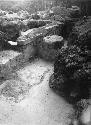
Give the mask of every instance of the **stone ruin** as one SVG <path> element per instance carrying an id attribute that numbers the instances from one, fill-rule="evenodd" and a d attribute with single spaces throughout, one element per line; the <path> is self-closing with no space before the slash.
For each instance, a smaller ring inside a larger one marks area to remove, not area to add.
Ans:
<path id="1" fill-rule="evenodd" d="M 0 43 L 1 41 L 0 50 L 0 59 L 1 57 L 0 66 L 0 81 L 8 79 L 13 72 L 19 68 L 19 65 L 23 65 L 26 62 L 37 56 L 42 58 L 48 61 L 53 61 L 54 63 L 54 72 L 50 78 L 49 83 L 50 88 L 51 88 L 58 93 L 66 98 L 67 101 L 71 103 L 75 103 L 76 106 L 80 100 L 84 98 L 89 100 L 89 92 L 91 88 L 90 86 L 91 78 L 91 46 L 90 48 L 91 32 L 90 28 L 91 22 L 90 17 L 86 19 L 85 18 L 79 21 L 77 20 L 79 20 L 78 16 L 74 17 L 74 13 L 78 14 L 79 16 L 79 9 L 77 10 L 64 8 L 58 8 L 54 9 L 52 8 L 53 13 L 49 12 L 49 16 L 45 16 L 46 15 L 44 12 L 44 16 L 39 15 L 28 15 L 28 12 L 26 18 L 26 12 L 22 14 L 20 11 L 16 17 L 12 17 L 13 14 L 11 12 L 11 17 L 7 17 L 5 12 L 4 16 L 0 17 Z M 22 15 L 20 17 L 20 19 L 18 15 Z M 60 9 L 60 11 L 56 10 Z M 62 11 L 63 13 L 60 12 Z"/>
<path id="2" fill-rule="evenodd" d="M 22 12 L 16 13 L 18 14 L 13 13 L 9 13 L 7 12 L 6 14 L 0 17 L 0 43 L 1 41 L 0 50 L 0 56 L 1 60 L 0 67 L 2 67 L 0 73 L 1 71 L 0 78 L 1 80 L 8 79 L 9 74 L 11 74 L 18 66 L 16 65 L 21 65 L 26 62 L 30 60 L 32 59 L 30 58 L 34 58 L 37 56 L 35 55 L 40 56 L 44 48 L 41 48 L 41 51 L 39 50 L 41 45 L 45 43 L 47 42 L 43 42 L 45 37 L 55 35 L 55 40 L 53 41 L 60 41 L 61 43 L 61 36 L 58 35 L 61 35 L 61 30 L 64 24 L 63 23 L 63 22 L 54 21 L 50 20 L 46 20 L 38 19 L 40 20 L 31 19 L 31 15 L 30 17 L 25 19 L 25 16 L 22 20 L 20 16 L 16 16 L 23 13 Z M 51 42 L 47 43 L 50 44 L 52 50 L 53 48 L 54 50 L 54 44 L 53 46 Z M 50 54 L 50 57 L 51 55 L 54 59 L 52 51 Z M 45 49 L 46 54 L 48 50 Z M 46 48 L 47 45 L 43 46 Z M 53 58 L 49 59 L 47 60 L 53 60 L 51 59 Z M 47 55 L 49 56 L 48 53 Z M 8 17 L 7 15 L 8 13 Z"/>

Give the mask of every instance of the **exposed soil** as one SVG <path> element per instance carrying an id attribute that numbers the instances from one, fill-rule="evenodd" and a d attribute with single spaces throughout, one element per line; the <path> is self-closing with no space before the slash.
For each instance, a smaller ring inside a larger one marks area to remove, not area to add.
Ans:
<path id="1" fill-rule="evenodd" d="M 15 76 L 11 77 L 13 78 L 5 82 L 9 84 L 5 84 L 4 82 L 3 90 L 1 91 L 0 102 L 0 125 L 69 125 L 67 124 L 71 121 L 70 120 L 68 117 L 72 112 L 72 106 L 67 103 L 64 99 L 57 95 L 50 89 L 48 84 L 50 75 L 53 73 L 53 64 L 46 62 L 40 59 L 39 60 L 35 60 L 34 62 L 26 64 L 26 66 L 16 72 Z"/>

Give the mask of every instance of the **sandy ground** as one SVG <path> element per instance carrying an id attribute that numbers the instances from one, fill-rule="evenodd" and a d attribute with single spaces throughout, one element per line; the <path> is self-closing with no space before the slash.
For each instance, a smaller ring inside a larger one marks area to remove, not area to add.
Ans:
<path id="1" fill-rule="evenodd" d="M 69 114 L 72 113 L 72 106 L 68 104 L 67 103 L 65 100 L 57 95 L 50 89 L 48 84 L 50 75 L 53 71 L 53 65 L 42 60 L 37 60 L 29 64 L 28 64 L 22 69 L 18 71 L 17 70 L 18 77 L 24 81 L 24 83 L 29 85 L 31 86 L 25 97 L 21 101 L 17 102 L 17 103 L 1 95 L 0 98 L 0 125 L 69 125 L 67 124 L 71 121 L 70 120 L 68 117 Z"/>

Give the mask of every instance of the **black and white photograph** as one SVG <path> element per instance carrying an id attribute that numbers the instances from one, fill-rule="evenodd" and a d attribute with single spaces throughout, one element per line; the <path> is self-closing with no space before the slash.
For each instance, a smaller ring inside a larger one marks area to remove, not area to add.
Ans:
<path id="1" fill-rule="evenodd" d="M 91 0 L 0 0 L 0 125 L 91 125 Z"/>

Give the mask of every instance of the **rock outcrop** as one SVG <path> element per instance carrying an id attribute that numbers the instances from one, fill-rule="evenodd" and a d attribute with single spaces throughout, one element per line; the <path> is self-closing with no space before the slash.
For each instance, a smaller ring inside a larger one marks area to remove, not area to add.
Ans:
<path id="1" fill-rule="evenodd" d="M 53 74 L 49 83 L 49 86 L 60 93 L 61 93 L 67 98 L 69 102 L 72 101 L 71 103 L 74 103 L 79 100 L 83 98 L 89 98 L 89 93 L 91 78 L 91 60 L 90 58 L 88 62 L 88 60 L 89 54 L 86 52 L 82 52 L 80 48 L 76 46 L 70 46 L 66 48 L 62 48 L 60 51 L 60 53 L 55 62 L 54 67 L 54 74 Z"/>
<path id="2" fill-rule="evenodd" d="M 22 45 L 27 44 L 32 42 L 30 41 L 36 42 L 36 39 L 38 42 L 38 37 L 39 39 L 41 35 L 42 37 L 42 38 L 48 35 L 57 35 L 61 34 L 61 30 L 62 30 L 63 23 L 55 22 L 48 24 L 45 26 L 37 28 L 30 29 L 25 32 L 22 32 L 21 36 L 17 39 L 18 44 Z"/>

